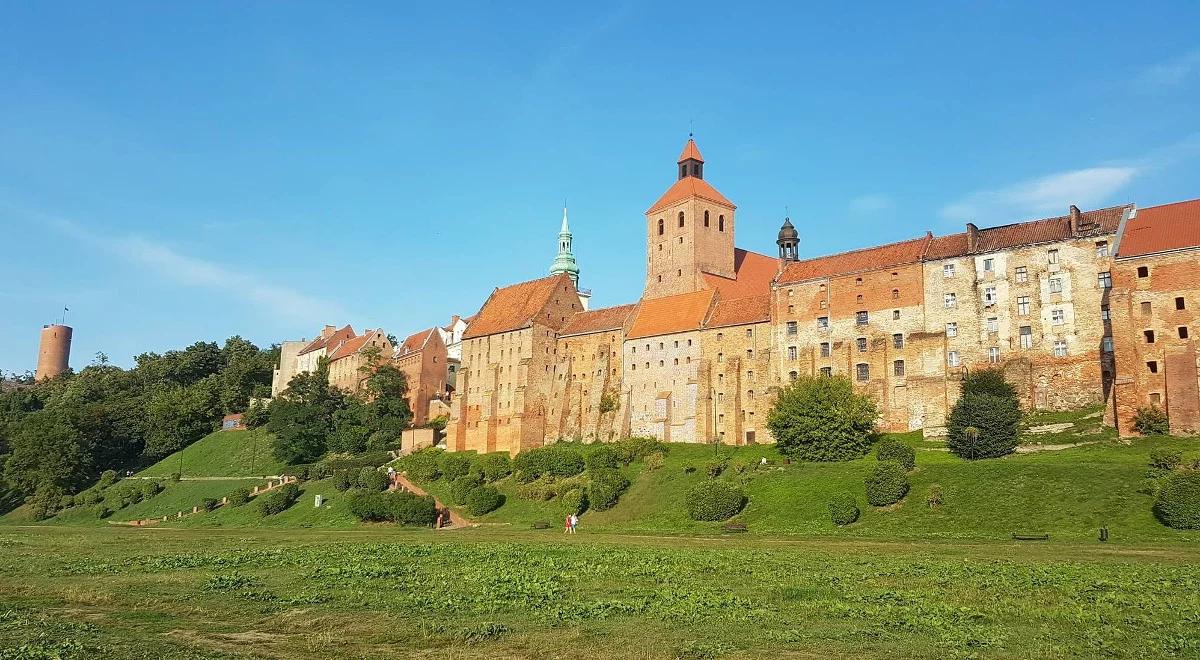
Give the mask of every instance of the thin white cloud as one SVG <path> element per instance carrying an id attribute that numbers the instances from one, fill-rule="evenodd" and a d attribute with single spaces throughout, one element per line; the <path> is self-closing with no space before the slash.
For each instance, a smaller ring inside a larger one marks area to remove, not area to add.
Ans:
<path id="1" fill-rule="evenodd" d="M 1188 80 L 1193 74 L 1200 73 L 1200 48 L 1153 65 L 1144 70 L 1141 74 L 1139 79 L 1144 86 L 1160 88 L 1177 86 Z"/>
<path id="2" fill-rule="evenodd" d="M 242 272 L 223 264 L 183 254 L 162 243 L 135 235 L 113 238 L 97 235 L 73 222 L 60 219 L 50 219 L 49 224 L 62 233 L 76 240 L 101 249 L 132 265 L 139 266 L 160 277 L 187 286 L 210 289 L 261 307 L 269 314 L 306 322 L 324 322 L 334 318 L 344 318 L 346 314 L 339 304 L 319 299 L 292 288 L 275 285 L 257 276 Z"/>
<path id="3" fill-rule="evenodd" d="M 891 209 L 894 203 L 888 196 L 876 194 L 869 194 L 856 197 L 849 202 L 849 211 L 854 214 L 859 215 L 866 215 L 880 212 Z"/>
<path id="4" fill-rule="evenodd" d="M 1142 168 L 1134 166 L 1103 166 L 1055 173 L 994 190 L 977 191 L 943 207 L 941 213 L 942 217 L 958 221 L 1016 221 L 1035 216 L 1065 214 L 1071 203 L 1083 208 L 1094 208 L 1111 199 L 1113 195 L 1141 173 Z"/>

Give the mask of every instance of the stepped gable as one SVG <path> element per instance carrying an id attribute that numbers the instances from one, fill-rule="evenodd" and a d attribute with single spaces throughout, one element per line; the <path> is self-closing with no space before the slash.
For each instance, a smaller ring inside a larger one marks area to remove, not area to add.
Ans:
<path id="1" fill-rule="evenodd" d="M 464 334 L 463 339 L 470 339 L 529 327 L 560 286 L 570 288 L 570 295 L 576 295 L 574 287 L 568 275 L 565 272 L 545 277 L 495 289 L 471 322 Z M 557 329 L 559 324 L 556 319 L 551 319 L 545 325 Z"/>
<path id="2" fill-rule="evenodd" d="M 722 298 L 730 299 L 764 294 L 769 292 L 771 283 L 778 272 L 779 259 L 741 249 L 735 248 L 734 255 L 735 278 L 728 278 L 709 273 L 702 273 L 708 287 L 719 291 Z"/>
<path id="3" fill-rule="evenodd" d="M 692 292 L 641 301 L 626 339 L 634 339 L 700 329 L 711 308 L 716 292 L 712 290 L 701 290 Z"/>
<path id="4" fill-rule="evenodd" d="M 622 329 L 632 313 L 637 309 L 637 304 L 627 304 L 576 313 L 570 318 L 560 332 L 561 336 L 595 333 Z"/>
<path id="5" fill-rule="evenodd" d="M 649 214 L 683 200 L 696 197 L 732 208 L 736 208 L 734 204 L 727 199 L 710 184 L 703 179 L 692 176 L 687 176 L 676 181 L 645 213 Z"/>
<path id="6" fill-rule="evenodd" d="M 1200 247 L 1200 199 L 1137 209 L 1136 215 L 1128 221 L 1121 236 L 1116 257 L 1121 258 L 1135 257 L 1181 249 Z"/>
<path id="7" fill-rule="evenodd" d="M 928 236 L 884 245 L 789 263 L 777 280 L 781 284 L 795 283 L 815 279 L 866 271 L 920 262 L 932 237 Z"/>
<path id="8" fill-rule="evenodd" d="M 349 324 L 327 336 L 321 336 L 315 339 L 302 349 L 297 355 L 303 355 L 324 348 L 335 348 L 341 343 L 349 340 L 356 336 L 352 327 Z"/>
<path id="9" fill-rule="evenodd" d="M 714 306 L 705 327 L 712 328 L 766 322 L 770 320 L 771 296 L 768 292 L 763 294 L 727 300 L 718 300 Z"/>

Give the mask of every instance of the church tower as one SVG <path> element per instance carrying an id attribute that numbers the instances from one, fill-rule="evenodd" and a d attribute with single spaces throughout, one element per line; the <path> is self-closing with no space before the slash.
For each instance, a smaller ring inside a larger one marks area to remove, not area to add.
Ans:
<path id="1" fill-rule="evenodd" d="M 647 275 L 644 297 L 655 298 L 706 289 L 703 274 L 707 273 L 728 278 L 734 278 L 734 220 L 735 206 L 703 178 L 704 161 L 694 140 L 690 136 L 677 162 L 678 180 L 646 211 L 647 231 Z"/>
<path id="2" fill-rule="evenodd" d="M 558 251 L 549 271 L 550 276 L 566 272 L 576 286 L 582 309 L 586 311 L 589 307 L 591 291 L 579 288 L 579 270 L 573 250 L 572 241 L 573 237 L 568 224 L 567 210 L 564 206 L 561 228 L 558 237 Z"/>

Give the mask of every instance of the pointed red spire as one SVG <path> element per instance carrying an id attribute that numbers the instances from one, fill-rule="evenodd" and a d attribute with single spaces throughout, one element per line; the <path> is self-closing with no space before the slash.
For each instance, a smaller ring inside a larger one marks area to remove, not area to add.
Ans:
<path id="1" fill-rule="evenodd" d="M 690 136 L 679 158 L 678 163 L 682 163 L 687 160 L 694 160 L 703 163 L 704 161 L 693 138 Z"/>

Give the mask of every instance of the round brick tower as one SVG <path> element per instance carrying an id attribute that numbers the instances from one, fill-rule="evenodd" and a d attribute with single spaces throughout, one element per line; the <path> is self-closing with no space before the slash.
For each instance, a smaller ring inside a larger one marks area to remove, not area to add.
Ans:
<path id="1" fill-rule="evenodd" d="M 36 374 L 36 380 L 52 378 L 68 369 L 72 335 L 73 329 L 68 326 L 56 324 L 42 326 Z"/>

